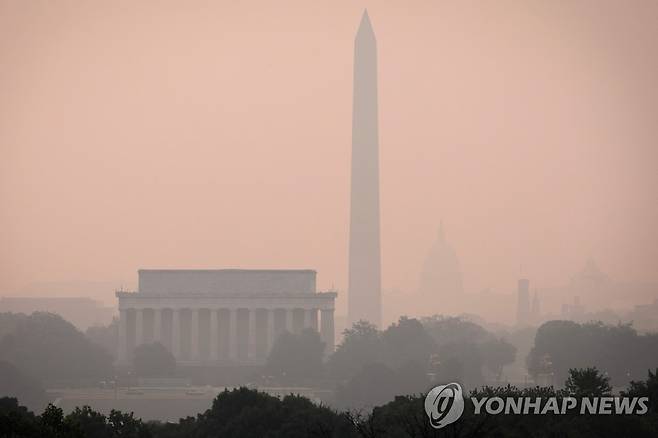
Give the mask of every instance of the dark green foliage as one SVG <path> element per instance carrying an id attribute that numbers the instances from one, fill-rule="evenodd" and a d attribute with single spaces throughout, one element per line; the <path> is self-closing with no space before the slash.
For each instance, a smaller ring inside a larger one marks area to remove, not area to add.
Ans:
<path id="1" fill-rule="evenodd" d="M 27 315 L 20 313 L 4 312 L 0 312 L 0 338 L 1 340 L 4 336 L 13 332 L 19 324 L 27 318 Z"/>
<path id="2" fill-rule="evenodd" d="M 596 367 L 581 369 L 570 369 L 568 378 L 565 384 L 565 388 L 569 395 L 576 397 L 597 397 L 609 395 L 611 394 L 612 389 L 609 383 L 610 379 L 600 374 Z"/>
<path id="3" fill-rule="evenodd" d="M 423 318 L 421 321 L 427 332 L 432 337 L 439 348 L 450 344 L 480 343 L 489 339 L 492 335 L 479 325 L 458 317 L 447 317 L 435 315 L 431 317 Z"/>
<path id="4" fill-rule="evenodd" d="M 115 317 L 109 325 L 105 326 L 91 326 L 86 330 L 85 335 L 94 343 L 102 347 L 115 359 L 117 355 L 118 337 L 119 333 L 118 324 L 118 318 Z"/>
<path id="5" fill-rule="evenodd" d="M 26 406 L 34 410 L 42 409 L 46 401 L 46 395 L 40 383 L 35 379 L 18 370 L 13 364 L 5 361 L 0 361 L 0 397 L 15 397 L 20 400 Z"/>
<path id="6" fill-rule="evenodd" d="M 396 372 L 385 365 L 381 363 L 365 364 L 362 369 L 358 372 L 345 384 L 339 386 L 336 393 L 336 398 L 338 405 L 344 408 L 349 407 L 370 407 L 387 402 L 396 394 L 395 389 L 395 383 L 398 379 Z"/>
<path id="7" fill-rule="evenodd" d="M 658 414 L 658 368 L 656 368 L 654 372 L 648 369 L 648 377 L 646 381 L 631 381 L 627 390 L 620 393 L 624 396 L 635 397 L 648 397 L 651 403 L 650 408 L 651 412 Z"/>
<path id="8" fill-rule="evenodd" d="M 176 362 L 174 357 L 170 351 L 160 343 L 149 343 L 140 345 L 135 349 L 133 361 L 135 372 L 138 376 L 145 377 L 164 377 L 173 375 L 176 368 Z"/>
<path id="9" fill-rule="evenodd" d="M 375 326 L 365 321 L 359 321 L 353 325 L 353 327 L 344 331 L 342 342 L 338 345 L 336 351 L 328 358 L 327 367 L 330 375 L 334 378 L 341 380 L 349 379 L 362 369 L 364 365 L 383 361 L 383 348 L 381 334 Z"/>
<path id="10" fill-rule="evenodd" d="M 658 414 L 655 410 L 645 415 L 580 415 L 577 410 L 561 414 L 527 415 L 503 415 L 475 414 L 470 397 L 480 399 L 484 397 L 544 398 L 555 397 L 559 400 L 570 395 L 569 391 L 538 387 L 521 389 L 509 385 L 502 387 L 484 387 L 471 391 L 466 399 L 464 413 L 459 420 L 439 430 L 431 428 L 424 409 L 424 394 L 400 396 L 371 410 L 339 413 L 325 407 L 316 405 L 305 398 L 292 395 L 280 399 L 263 393 L 245 388 L 224 391 L 216 397 L 210 409 L 196 417 L 183 418 L 177 423 L 143 423 L 129 414 L 114 411 L 107 417 L 84 406 L 65 416 L 60 409 L 51 405 L 38 417 L 18 405 L 15 399 L 0 399 L 0 437 L 91 438 L 146 438 L 150 437 L 173 438 L 230 438 L 234 437 L 247 438 L 275 437 L 296 438 L 319 437 L 364 438 L 437 437 L 547 438 L 551 437 L 610 438 L 626 437 L 639 438 L 658 436 Z M 636 396 L 656 393 L 656 373 L 649 373 L 648 380 L 633 383 L 625 393 Z M 580 381 L 577 376 L 590 374 L 591 370 L 572 370 L 571 377 L 574 382 Z"/>
<path id="11" fill-rule="evenodd" d="M 267 360 L 266 369 L 269 375 L 275 376 L 279 381 L 301 383 L 320 376 L 323 370 L 324 345 L 317 330 L 307 329 L 298 334 L 292 334 L 288 332 L 282 333 L 275 342 Z"/>
<path id="12" fill-rule="evenodd" d="M 415 362 L 409 362 L 397 369 L 392 369 L 382 363 L 367 364 L 352 378 L 344 384 L 339 385 L 336 394 L 336 403 L 342 408 L 368 408 L 385 403 L 393 399 L 397 394 L 415 394 L 425 392 L 428 388 L 430 383 L 426 373 L 426 368 Z"/>
<path id="13" fill-rule="evenodd" d="M 564 437 L 593 438 L 649 438 L 658 436 L 658 414 L 638 415 L 580 415 L 574 411 L 563 414 L 527 415 L 491 415 L 484 413 L 476 415 L 470 397 L 480 398 L 485 397 L 521 397 L 540 398 L 555 397 L 559 400 L 569 395 L 567 391 L 536 387 L 521 389 L 509 385 L 502 387 L 485 387 L 472 391 L 466 400 L 464 413 L 458 421 L 438 430 L 431 428 L 424 410 L 424 395 L 410 396 L 398 396 L 392 401 L 376 408 L 367 414 L 351 412 L 347 415 L 362 438 L 441 437 L 459 438 L 463 437 L 520 438 L 541 438 Z"/>
<path id="14" fill-rule="evenodd" d="M 480 326 L 472 322 L 455 317 L 444 317 L 435 315 L 431 317 L 422 319 L 423 326 L 436 344 L 437 352 L 433 357 L 430 371 L 436 375 L 436 381 L 447 382 L 456 381 L 472 387 L 482 385 L 485 380 L 484 370 L 489 372 L 491 380 L 500 380 L 502 373 L 503 367 L 514 362 L 516 353 L 516 348 L 504 339 L 498 338 Z"/>
<path id="15" fill-rule="evenodd" d="M 570 321 L 548 321 L 537 330 L 534 346 L 527 358 L 528 371 L 534 375 L 545 371 L 547 361 L 558 382 L 565 381 L 570 368 L 583 368 L 593 366 L 606 373 L 614 386 L 623 386 L 634 378 L 645 375 L 647 369 L 658 364 L 658 334 L 639 335 L 630 325 L 622 324 L 615 326 L 604 325 L 600 322 L 581 324 Z"/>
<path id="16" fill-rule="evenodd" d="M 82 408 L 78 407 L 66 417 L 67 422 L 74 428 L 80 432 L 82 436 L 88 436 L 96 438 L 109 438 L 113 437 L 112 429 L 108 423 L 106 416 L 94 411 L 88 406 L 83 406 Z"/>
<path id="17" fill-rule="evenodd" d="M 501 379 L 503 371 L 503 367 L 512 363 L 515 361 L 516 351 L 516 347 L 503 339 L 489 339 L 480 345 L 480 347 L 485 368 L 492 374 L 493 374 L 498 382 Z"/>
<path id="18" fill-rule="evenodd" d="M 436 316 L 421 320 L 404 317 L 381 332 L 369 323 L 361 321 L 345 332 L 343 340 L 329 360 L 327 365 L 330 375 L 339 381 L 337 396 L 339 407 L 357 407 L 370 406 L 392 400 L 396 394 L 407 394 L 425 391 L 429 383 L 429 374 L 433 375 L 435 381 L 448 382 L 454 381 L 474 386 L 484 384 L 484 369 L 499 379 L 504 366 L 513 362 L 515 357 L 515 348 L 505 340 L 497 338 L 478 325 L 458 318 L 447 318 Z"/>
<path id="19" fill-rule="evenodd" d="M 426 390 L 429 383 L 427 375 L 430 356 L 436 351 L 436 345 L 418 320 L 402 317 L 397 324 L 393 324 L 381 333 L 372 325 L 362 321 L 355 324 L 352 329 L 345 331 L 345 337 L 335 353 L 330 357 L 328 365 L 331 375 L 343 381 L 339 383 L 336 397 L 338 405 L 342 407 L 358 407 L 371 406 L 391 400 L 396 394 L 421 392 Z"/>
<path id="20" fill-rule="evenodd" d="M 346 380 L 351 378 L 365 366 L 372 363 L 381 363 L 392 369 L 397 369 L 406 363 L 412 362 L 452 380 L 467 381 L 474 386 L 483 383 L 482 367 L 486 365 L 493 373 L 500 374 L 504 365 L 513 362 L 515 350 L 513 346 L 502 339 L 498 339 L 478 325 L 458 318 L 447 318 L 436 316 L 421 321 L 411 318 L 401 317 L 397 324 L 393 324 L 381 333 L 376 327 L 364 321 L 356 322 L 351 329 L 345 330 L 343 340 L 338 346 L 335 353 L 330 357 L 327 365 L 331 376 L 339 380 Z"/>
<path id="21" fill-rule="evenodd" d="M 148 438 L 152 436 L 151 432 L 141 420 L 135 418 L 132 412 L 129 414 L 120 412 L 116 410 L 112 410 L 108 418 L 108 423 L 114 437 L 144 438 Z"/>
<path id="22" fill-rule="evenodd" d="M 44 411 L 38 418 L 38 422 L 40 427 L 41 436 L 56 438 L 66 438 L 81 437 L 85 435 L 73 424 L 65 419 L 62 409 L 50 404 L 49 404 Z"/>
<path id="23" fill-rule="evenodd" d="M 4 397 L 0 399 L 0 437 L 39 437 L 39 427 L 35 415 L 23 406 L 19 406 L 18 402 L 16 398 Z"/>
<path id="24" fill-rule="evenodd" d="M 56 314 L 36 312 L 21 321 L 12 333 L 6 335 L 0 342 L 0 358 L 12 363 L 22 371 L 41 380 L 92 379 L 101 378 L 112 374 L 111 357 L 102 348 L 90 342 L 85 336 L 72 325 Z"/>
<path id="25" fill-rule="evenodd" d="M 134 418 L 133 414 L 126 414 L 113 410 L 108 418 L 87 406 L 77 409 L 65 416 L 61 409 L 51 404 L 47 406 L 41 415 L 37 416 L 18 404 L 15 398 L 1 398 L 0 403 L 0 437 L 25 438 L 147 438 L 154 436 L 147 426 L 140 420 Z"/>
<path id="26" fill-rule="evenodd" d="M 292 395 L 285 397 L 281 400 L 272 396 L 245 388 L 239 388 L 219 394 L 208 411 L 193 418 L 182 419 L 179 423 L 160 426 L 156 435 L 166 437 L 239 437 L 243 438 L 280 437 L 300 438 L 305 437 L 343 437 L 347 438 L 356 436 L 345 416 L 325 407 L 315 405 L 305 398 Z"/>
<path id="27" fill-rule="evenodd" d="M 477 343 L 470 342 L 465 343 L 452 343 L 443 345 L 440 349 L 434 361 L 432 370 L 436 375 L 435 380 L 441 382 L 458 382 L 470 387 L 482 385 L 484 382 L 484 377 L 482 371 L 484 360 L 482 352 Z"/>
<path id="28" fill-rule="evenodd" d="M 394 368 L 400 368 L 404 363 L 413 362 L 425 366 L 428 362 L 430 357 L 436 350 L 436 344 L 432 338 L 417 319 L 409 318 L 403 316 L 399 319 L 398 323 L 390 325 L 382 334 L 382 338 L 384 350 L 384 359 L 386 364 Z"/>

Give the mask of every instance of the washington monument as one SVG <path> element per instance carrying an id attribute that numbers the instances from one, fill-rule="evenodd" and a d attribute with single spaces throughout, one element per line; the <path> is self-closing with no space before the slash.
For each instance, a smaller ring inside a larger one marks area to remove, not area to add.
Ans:
<path id="1" fill-rule="evenodd" d="M 363 15 L 355 40 L 352 137 L 351 191 L 349 253 L 348 307 L 348 321 L 350 325 L 355 322 L 362 319 L 381 327 L 381 271 L 380 246 L 379 170 L 378 119 L 377 86 L 377 64 L 376 41 L 367 11 Z"/>

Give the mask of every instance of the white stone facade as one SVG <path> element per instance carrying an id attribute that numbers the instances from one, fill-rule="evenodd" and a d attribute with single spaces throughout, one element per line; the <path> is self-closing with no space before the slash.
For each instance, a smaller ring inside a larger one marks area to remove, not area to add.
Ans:
<path id="1" fill-rule="evenodd" d="M 296 334 L 307 327 L 319 331 L 328 354 L 334 350 L 334 310 L 335 292 L 317 292 L 315 288 L 315 271 L 305 270 L 139 270 L 139 290 L 135 292 L 118 292 L 120 318 L 118 360 L 120 364 L 129 364 L 134 348 L 143 343 L 159 341 L 171 351 L 180 365 L 256 365 L 263 364 L 278 335 L 285 330 Z"/>

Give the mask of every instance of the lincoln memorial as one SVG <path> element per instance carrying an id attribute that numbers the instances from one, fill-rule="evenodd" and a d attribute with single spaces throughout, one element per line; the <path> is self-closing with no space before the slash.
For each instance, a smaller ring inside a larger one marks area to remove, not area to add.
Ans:
<path id="1" fill-rule="evenodd" d="M 334 351 L 334 310 L 335 292 L 317 292 L 316 287 L 316 272 L 312 270 L 256 270 L 222 269 L 218 270 L 140 270 L 137 292 L 116 291 L 119 302 L 119 339 L 118 364 L 129 364 L 135 347 L 143 343 L 160 342 L 172 352 L 178 364 L 187 365 L 254 365 L 263 364 L 278 335 L 285 331 L 297 334 L 307 327 L 319 332 L 327 354 Z"/>

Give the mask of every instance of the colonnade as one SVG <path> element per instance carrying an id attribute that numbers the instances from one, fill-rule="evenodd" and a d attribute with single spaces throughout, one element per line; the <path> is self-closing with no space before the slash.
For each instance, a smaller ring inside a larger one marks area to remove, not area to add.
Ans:
<path id="1" fill-rule="evenodd" d="M 334 349 L 334 308 L 298 307 L 279 308 L 223 307 L 175 307 L 148 306 L 145 302 L 145 306 L 133 307 L 120 306 L 118 359 L 120 363 L 129 363 L 135 348 L 144 343 L 159 342 L 169 349 L 178 363 L 189 364 L 212 364 L 216 363 L 239 364 L 256 364 L 264 362 L 278 336 L 283 332 L 299 333 L 306 328 L 317 331 L 325 345 L 325 352 L 329 355 Z"/>

